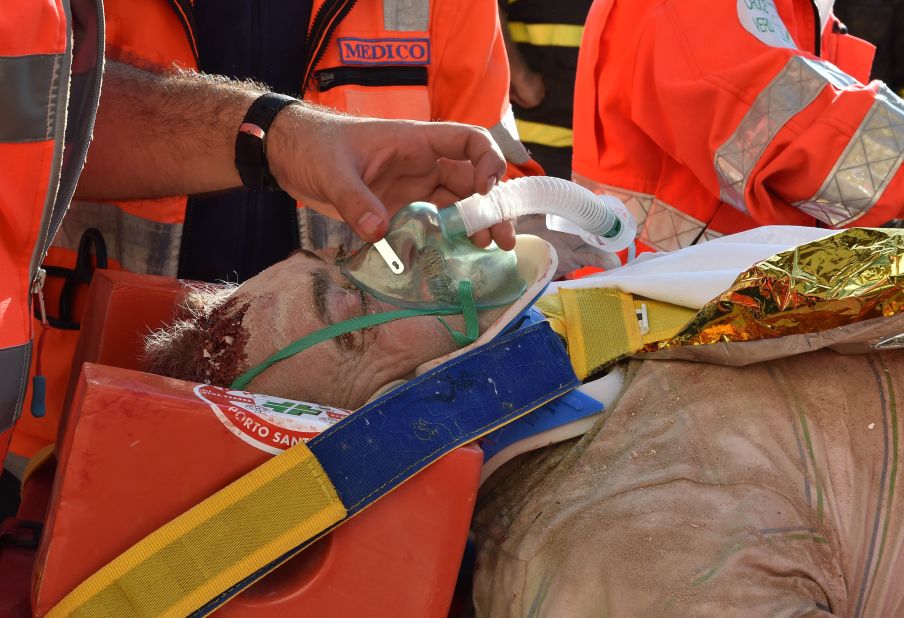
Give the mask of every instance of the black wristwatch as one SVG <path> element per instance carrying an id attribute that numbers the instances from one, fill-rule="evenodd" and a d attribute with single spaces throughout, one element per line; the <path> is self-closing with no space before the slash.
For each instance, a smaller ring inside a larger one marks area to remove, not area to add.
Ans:
<path id="1" fill-rule="evenodd" d="M 278 113 L 285 107 L 294 103 L 299 103 L 298 99 L 289 96 L 273 93 L 267 93 L 257 98 L 249 108 L 238 131 L 235 143 L 235 164 L 244 186 L 255 190 L 278 191 L 280 187 L 269 171 L 266 153 L 266 133 Z"/>

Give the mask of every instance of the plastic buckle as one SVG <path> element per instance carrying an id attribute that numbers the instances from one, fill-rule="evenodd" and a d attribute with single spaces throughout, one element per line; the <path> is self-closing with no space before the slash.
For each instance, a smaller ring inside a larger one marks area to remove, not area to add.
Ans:
<path id="1" fill-rule="evenodd" d="M 649 333 L 650 327 L 647 304 L 642 302 L 640 308 L 636 308 L 635 311 L 636 317 L 638 321 L 639 330 L 641 335 L 645 335 Z"/>
<path id="2" fill-rule="evenodd" d="M 43 532 L 43 522 L 38 522 L 22 520 L 14 517 L 9 517 L 0 524 L 0 545 L 7 544 L 17 547 L 27 549 L 37 549 Z"/>

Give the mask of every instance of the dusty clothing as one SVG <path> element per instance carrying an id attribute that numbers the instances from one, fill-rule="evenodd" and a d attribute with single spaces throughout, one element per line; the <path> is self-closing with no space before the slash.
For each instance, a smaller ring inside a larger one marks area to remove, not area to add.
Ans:
<path id="1" fill-rule="evenodd" d="M 478 553 L 473 595 L 479 616 L 790 616 L 794 615 L 891 616 L 904 614 L 904 509 L 901 505 L 902 477 L 898 469 L 902 448 L 897 406 L 904 391 L 904 352 L 849 356 L 821 351 L 742 368 L 733 368 L 676 361 L 647 361 L 639 366 L 614 409 L 582 439 L 530 454 L 500 473 L 479 501 L 476 522 Z"/>

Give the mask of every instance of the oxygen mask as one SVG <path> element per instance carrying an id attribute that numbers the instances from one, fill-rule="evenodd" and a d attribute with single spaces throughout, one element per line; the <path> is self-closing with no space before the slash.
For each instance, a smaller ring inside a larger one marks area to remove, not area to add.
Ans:
<path id="1" fill-rule="evenodd" d="M 400 319 L 429 315 L 436 316 L 448 330 L 456 344 L 464 346 L 476 341 L 479 335 L 478 309 L 488 309 L 513 303 L 525 293 L 527 285 L 520 275 L 515 252 L 505 252 L 493 246 L 483 250 L 472 244 L 467 236 L 504 220 L 513 220 L 521 214 L 546 213 L 549 226 L 561 231 L 579 234 L 586 242 L 609 251 L 619 251 L 633 242 L 636 227 L 632 217 L 618 200 L 609 196 L 598 196 L 577 185 L 558 178 L 533 177 L 513 180 L 498 186 L 485 196 L 474 195 L 440 211 L 430 203 L 416 202 L 400 210 L 391 221 L 390 230 L 381 241 L 365 247 L 340 263 L 341 272 L 360 289 L 385 302 L 403 309 L 364 315 L 330 325 L 294 341 L 236 378 L 230 388 L 242 389 L 261 373 L 274 364 L 335 337 Z M 439 317 L 460 314 L 465 324 L 465 332 L 460 334 Z"/>
<path id="2" fill-rule="evenodd" d="M 363 248 L 340 264 L 341 272 L 361 289 L 383 301 L 401 307 L 415 309 L 453 309 L 459 306 L 460 282 L 470 282 L 475 305 L 479 310 L 511 304 L 522 295 L 527 286 L 518 274 L 516 253 L 499 250 L 493 245 L 486 249 L 477 248 L 463 232 L 451 233 L 435 205 L 423 202 L 416 202 L 400 210 L 391 221 L 390 230 L 382 241 Z"/>

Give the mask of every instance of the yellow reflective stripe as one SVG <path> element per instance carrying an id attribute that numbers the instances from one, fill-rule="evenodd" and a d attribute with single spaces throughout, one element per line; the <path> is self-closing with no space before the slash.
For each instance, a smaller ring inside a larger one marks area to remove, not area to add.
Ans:
<path id="1" fill-rule="evenodd" d="M 571 147 L 573 143 L 573 130 L 552 125 L 544 124 L 521 120 L 516 118 L 516 124 L 520 138 L 524 142 L 539 144 L 551 147 Z"/>
<path id="2" fill-rule="evenodd" d="M 512 40 L 517 43 L 526 43 L 541 46 L 580 47 L 583 30 L 583 25 L 561 24 L 531 24 L 509 21 L 508 26 L 510 35 Z"/>
<path id="3" fill-rule="evenodd" d="M 301 443 L 257 468 L 143 539 L 81 584 L 50 611 L 48 617 L 71 616 L 184 616 L 202 606 L 251 574 L 344 518 L 347 513 L 327 475 L 305 444 Z"/>

